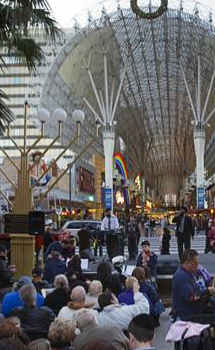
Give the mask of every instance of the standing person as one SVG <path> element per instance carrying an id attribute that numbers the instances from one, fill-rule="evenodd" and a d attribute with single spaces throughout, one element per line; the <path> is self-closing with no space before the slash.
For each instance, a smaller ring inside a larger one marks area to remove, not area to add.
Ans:
<path id="1" fill-rule="evenodd" d="M 212 221 L 211 226 L 209 229 L 209 233 L 208 234 L 210 249 L 212 253 L 215 253 L 215 223 L 213 222 Z"/>
<path id="2" fill-rule="evenodd" d="M 163 231 L 162 239 L 161 244 L 161 255 L 170 254 L 170 243 L 171 237 L 170 230 L 168 228 L 164 228 Z"/>
<path id="3" fill-rule="evenodd" d="M 192 249 L 188 249 L 183 253 L 181 260 L 181 264 L 178 268 L 173 277 L 172 286 L 172 299 L 173 315 L 174 319 L 184 320 L 186 316 L 193 315 L 199 315 L 201 312 L 202 302 L 210 296 L 215 294 L 215 287 L 210 286 L 203 290 L 199 289 L 194 276 L 198 269 L 199 261 L 198 252 Z"/>
<path id="4" fill-rule="evenodd" d="M 44 253 L 45 255 L 46 251 L 51 243 L 53 242 L 52 235 L 52 230 L 51 226 L 47 226 L 45 230 L 43 239 L 44 247 Z"/>
<path id="5" fill-rule="evenodd" d="M 190 249 L 191 243 L 191 236 L 194 237 L 194 231 L 193 224 L 191 219 L 187 214 L 187 208 L 183 206 L 182 205 L 179 215 L 174 217 L 172 221 L 174 223 L 176 223 L 176 235 L 177 239 L 178 251 L 179 259 L 181 260 L 183 254 L 185 249 Z"/>
<path id="6" fill-rule="evenodd" d="M 129 260 L 135 260 L 138 250 L 138 237 L 140 234 L 139 228 L 133 216 L 130 217 L 130 222 L 127 224 L 126 229 L 126 235 L 128 239 L 128 244 Z"/>
<path id="7" fill-rule="evenodd" d="M 7 258 L 7 247 L 3 245 L 0 245 L 0 303 L 4 295 L 12 290 L 12 286 L 14 281 L 13 274 L 13 269 L 8 265 Z"/>
<path id="8" fill-rule="evenodd" d="M 154 237 L 156 231 L 155 227 L 156 229 L 156 223 L 154 219 L 152 218 L 151 217 L 149 224 L 149 237 Z"/>
<path id="9" fill-rule="evenodd" d="M 133 350 L 139 350 L 137 349 L 144 350 L 157 350 L 153 347 L 153 343 L 155 332 L 154 322 L 152 317 L 150 315 L 146 314 L 139 314 L 133 318 L 129 324 L 128 329 L 129 335 L 130 349 Z"/>
<path id="10" fill-rule="evenodd" d="M 209 230 L 213 221 L 211 218 L 209 221 L 209 217 L 205 214 L 204 218 L 203 219 L 203 228 L 205 232 L 205 253 L 208 253 L 210 250 L 209 233 Z"/>
<path id="11" fill-rule="evenodd" d="M 79 253 L 82 259 L 83 258 L 91 260 L 89 261 L 94 261 L 95 259 L 95 257 L 94 257 L 90 247 L 90 237 L 91 239 L 90 231 L 85 224 L 82 224 L 81 226 L 81 230 L 78 231 L 79 247 Z"/>
<path id="12" fill-rule="evenodd" d="M 105 213 L 105 216 L 103 220 L 102 221 L 101 227 L 101 231 L 106 231 L 107 234 L 106 237 L 107 253 L 110 259 L 111 259 L 116 255 L 114 254 L 119 255 L 116 251 L 119 246 L 119 237 L 117 237 L 117 233 L 116 232 L 119 228 L 119 223 L 117 218 L 115 215 L 111 214 L 111 210 L 107 209 Z"/>

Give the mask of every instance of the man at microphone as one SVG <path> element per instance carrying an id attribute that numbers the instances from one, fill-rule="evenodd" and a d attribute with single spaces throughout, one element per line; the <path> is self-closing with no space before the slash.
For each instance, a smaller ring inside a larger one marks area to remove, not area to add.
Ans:
<path id="1" fill-rule="evenodd" d="M 106 209 L 104 218 L 102 221 L 101 227 L 101 231 L 105 231 L 106 235 L 106 239 L 107 253 L 110 259 L 112 259 L 115 255 L 119 255 L 118 254 L 114 254 L 118 246 L 116 246 L 118 243 L 117 232 L 119 229 L 119 223 L 117 218 L 115 215 L 111 214 L 111 210 L 110 209 Z"/>

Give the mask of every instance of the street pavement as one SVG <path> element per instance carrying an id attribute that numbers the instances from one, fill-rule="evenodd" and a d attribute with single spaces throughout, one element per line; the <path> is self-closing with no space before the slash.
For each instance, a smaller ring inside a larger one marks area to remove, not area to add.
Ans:
<path id="1" fill-rule="evenodd" d="M 173 350 L 174 348 L 174 343 L 165 342 L 165 338 L 169 328 L 169 316 L 170 308 L 167 308 L 165 312 L 161 315 L 160 320 L 161 325 L 157 328 L 156 328 L 154 344 L 152 345 L 158 350 Z"/>

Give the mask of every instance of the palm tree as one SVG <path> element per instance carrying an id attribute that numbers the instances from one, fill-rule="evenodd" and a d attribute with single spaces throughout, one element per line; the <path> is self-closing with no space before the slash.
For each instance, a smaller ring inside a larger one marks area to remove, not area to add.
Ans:
<path id="1" fill-rule="evenodd" d="M 49 40 L 54 41 L 61 33 L 57 26 L 56 21 L 52 18 L 51 9 L 47 0 L 0 0 L 0 60 L 3 65 L 2 69 L 4 73 L 4 66 L 6 67 L 2 53 L 2 46 L 6 47 L 8 54 L 13 56 L 19 61 L 25 63 L 30 71 L 36 71 L 37 65 L 41 63 L 44 57 L 42 49 L 34 40 L 31 36 L 31 29 L 37 27 L 41 27 L 44 31 L 44 33 Z M 4 127 L 15 118 L 4 101 L 7 97 L 5 93 L 0 89 L 0 133 L 4 132 Z"/>

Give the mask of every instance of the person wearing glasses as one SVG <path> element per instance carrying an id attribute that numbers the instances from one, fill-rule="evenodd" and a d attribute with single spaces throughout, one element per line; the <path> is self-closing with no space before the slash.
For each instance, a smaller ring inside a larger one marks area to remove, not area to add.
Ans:
<path id="1" fill-rule="evenodd" d="M 215 287 L 209 285 L 206 289 L 202 290 L 199 288 L 195 278 L 195 274 L 199 266 L 199 261 L 198 252 L 192 249 L 188 249 L 183 253 L 181 260 L 181 264 L 178 268 L 173 277 L 172 286 L 172 314 L 174 320 L 185 320 L 187 316 L 200 314 L 202 310 L 202 305 L 204 301 L 211 296 L 215 294 Z"/>

